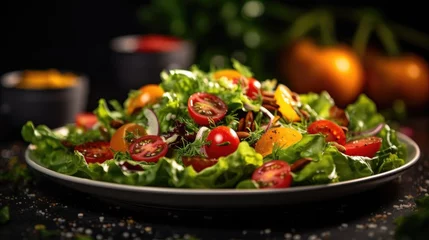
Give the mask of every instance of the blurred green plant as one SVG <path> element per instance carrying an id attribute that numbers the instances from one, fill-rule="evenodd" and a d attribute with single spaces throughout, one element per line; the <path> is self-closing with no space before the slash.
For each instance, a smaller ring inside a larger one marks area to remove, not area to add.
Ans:
<path id="1" fill-rule="evenodd" d="M 429 36 L 408 27 L 383 19 L 382 14 L 371 8 L 356 9 L 352 8 L 334 7 L 326 5 L 319 7 L 299 7 L 279 1 L 253 0 L 238 1 L 230 0 L 157 0 L 139 8 L 137 15 L 139 20 L 150 33 L 167 34 L 190 40 L 195 43 L 197 50 L 196 62 L 202 69 L 207 69 L 211 66 L 222 67 L 229 67 L 229 59 L 234 58 L 251 67 L 257 76 L 261 78 L 271 78 L 276 67 L 272 64 L 278 57 L 278 51 L 290 41 L 308 34 L 315 27 L 321 27 L 320 44 L 337 43 L 335 38 L 336 26 L 334 26 L 334 17 L 348 21 L 356 28 L 354 40 L 350 44 L 359 52 L 364 51 L 375 21 L 377 21 L 377 31 L 381 36 L 382 43 L 391 53 L 398 52 L 398 45 L 393 39 L 392 31 L 401 39 L 429 50 Z"/>
<path id="2" fill-rule="evenodd" d="M 236 1 L 232 0 L 155 0 L 150 4 L 142 6 L 138 11 L 138 17 L 147 32 L 170 35 L 186 39 L 195 43 L 196 49 L 195 63 L 203 69 L 231 67 L 229 59 L 233 58 L 250 67 L 258 79 L 270 79 L 275 78 L 287 84 L 291 81 L 281 73 L 280 69 L 285 68 L 285 51 L 293 42 L 302 38 L 311 38 L 321 46 L 338 46 L 342 44 L 350 46 L 362 60 L 363 66 L 366 52 L 369 46 L 375 43 L 383 59 L 382 67 L 395 59 L 410 64 L 417 64 L 420 59 L 409 59 L 405 57 L 407 53 L 401 49 L 401 43 L 407 43 L 429 51 L 429 36 L 409 27 L 393 22 L 376 9 L 366 7 L 360 8 L 347 8 L 322 4 L 304 7 L 279 1 L 253 0 Z M 427 71 L 424 62 L 421 67 L 422 71 Z M 376 37 L 370 38 L 374 32 Z M 385 81 L 394 81 L 390 79 Z"/>
<path id="3" fill-rule="evenodd" d="M 216 1 L 206 0 L 157 0 L 139 9 L 138 16 L 142 24 L 152 33 L 169 34 L 195 42 L 197 50 L 196 62 L 202 69 L 208 69 L 212 66 L 219 67 L 230 67 L 229 59 L 234 58 L 250 66 L 259 78 L 272 78 L 272 72 L 275 66 L 267 66 L 267 59 L 276 58 L 276 52 L 284 43 L 283 34 L 287 28 L 289 23 L 295 20 L 302 12 L 274 1 L 253 0 L 243 1 L 220 0 Z"/>

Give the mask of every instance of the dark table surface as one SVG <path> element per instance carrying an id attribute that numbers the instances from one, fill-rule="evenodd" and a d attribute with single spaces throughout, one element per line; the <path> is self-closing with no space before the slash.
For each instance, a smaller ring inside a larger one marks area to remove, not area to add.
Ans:
<path id="1" fill-rule="evenodd" d="M 176 209 L 140 208 L 129 207 L 120 203 L 108 202 L 90 195 L 61 186 L 54 182 L 30 172 L 31 179 L 26 182 L 0 184 L 0 208 L 8 206 L 10 210 L 10 221 L 0 225 L 0 239 L 206 239 L 350 239 L 393 239 L 395 232 L 395 218 L 411 213 L 415 208 L 415 198 L 425 195 L 429 187 L 429 117 L 411 119 L 402 124 L 413 129 L 412 137 L 420 146 L 422 153 L 418 163 L 397 179 L 373 190 L 329 201 L 278 208 L 250 209 L 235 211 L 208 211 Z M 26 144 L 18 140 L 0 142 L 0 166 L 4 167 L 13 159 L 24 162 L 22 154 Z"/>

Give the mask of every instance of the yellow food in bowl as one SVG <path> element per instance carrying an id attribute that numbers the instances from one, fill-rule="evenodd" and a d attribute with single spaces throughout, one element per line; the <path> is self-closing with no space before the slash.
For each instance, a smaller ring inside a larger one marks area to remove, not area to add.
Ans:
<path id="1" fill-rule="evenodd" d="M 16 85 L 17 88 L 30 89 L 50 89 L 65 88 L 70 87 L 76 84 L 77 80 L 77 76 L 72 73 L 62 73 L 57 70 L 53 69 L 47 70 L 27 70 L 23 72 L 21 81 Z"/>

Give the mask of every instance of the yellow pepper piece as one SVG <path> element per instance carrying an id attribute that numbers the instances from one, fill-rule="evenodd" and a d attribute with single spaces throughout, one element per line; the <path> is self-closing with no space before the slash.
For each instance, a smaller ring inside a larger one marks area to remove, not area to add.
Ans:
<path id="1" fill-rule="evenodd" d="M 275 98 L 277 105 L 279 105 L 279 111 L 282 115 L 287 121 L 292 122 L 300 121 L 300 117 L 297 113 L 293 107 L 293 105 L 295 101 L 292 97 L 292 93 L 290 89 L 281 83 L 277 88 L 275 92 L 274 98 Z"/>
<path id="2" fill-rule="evenodd" d="M 240 78 L 242 75 L 237 71 L 233 69 L 221 69 L 223 70 L 219 70 L 213 73 L 213 77 L 216 79 L 220 79 L 221 77 L 225 77 L 231 80 L 233 79 Z"/>

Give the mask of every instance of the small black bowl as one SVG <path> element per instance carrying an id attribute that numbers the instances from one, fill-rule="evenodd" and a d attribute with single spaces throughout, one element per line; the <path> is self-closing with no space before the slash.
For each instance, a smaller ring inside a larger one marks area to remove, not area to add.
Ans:
<path id="1" fill-rule="evenodd" d="M 160 84 L 160 75 L 163 70 L 180 68 L 185 69 L 190 67 L 193 63 L 195 56 L 195 47 L 191 42 L 169 36 L 157 35 L 127 35 L 114 38 L 111 42 L 111 48 L 113 52 L 113 67 L 116 72 L 116 85 L 123 90 L 137 89 L 146 84 Z M 141 39 L 150 39 L 152 45 L 155 39 L 160 39 L 160 43 L 155 43 L 155 47 L 151 49 L 141 50 Z M 168 41 L 173 41 L 175 47 L 171 47 L 167 49 Z"/>
<path id="2" fill-rule="evenodd" d="M 35 125 L 44 124 L 51 128 L 56 128 L 74 122 L 76 114 L 86 110 L 89 89 L 88 80 L 86 76 L 78 74 L 76 84 L 70 87 L 60 88 L 38 89 L 25 89 L 16 87 L 22 78 L 23 71 L 15 71 L 4 74 L 0 79 L 0 129 L 3 136 L 8 134 L 14 136 L 19 135 L 22 127 L 27 121 L 32 121 Z"/>

